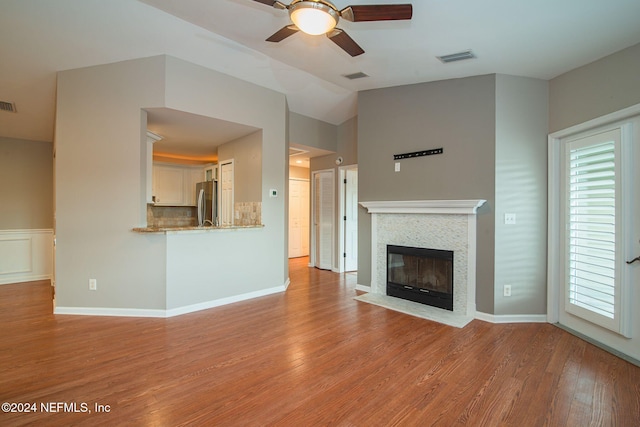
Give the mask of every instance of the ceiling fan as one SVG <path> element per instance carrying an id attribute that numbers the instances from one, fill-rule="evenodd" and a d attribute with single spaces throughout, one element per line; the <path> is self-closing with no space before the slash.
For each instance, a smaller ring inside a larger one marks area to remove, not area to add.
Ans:
<path id="1" fill-rule="evenodd" d="M 293 24 L 284 27 L 265 40 L 271 42 L 279 42 L 299 31 L 314 35 L 326 34 L 328 38 L 353 57 L 363 54 L 364 50 L 343 30 L 336 27 L 340 18 L 353 22 L 370 21 L 403 20 L 408 20 L 412 18 L 412 4 L 362 5 L 352 5 L 340 10 L 328 0 L 294 0 L 288 5 L 276 0 L 253 0 L 282 10 L 287 10 Z"/>

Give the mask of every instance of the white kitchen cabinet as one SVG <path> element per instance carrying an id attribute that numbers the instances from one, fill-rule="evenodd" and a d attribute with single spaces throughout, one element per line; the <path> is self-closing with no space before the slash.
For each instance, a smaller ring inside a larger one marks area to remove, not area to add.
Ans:
<path id="1" fill-rule="evenodd" d="M 202 166 L 192 166 L 178 165 L 154 162 L 153 167 L 153 194 L 155 198 L 155 205 L 162 206 L 196 206 L 195 186 L 197 182 L 203 181 L 204 172 Z"/>

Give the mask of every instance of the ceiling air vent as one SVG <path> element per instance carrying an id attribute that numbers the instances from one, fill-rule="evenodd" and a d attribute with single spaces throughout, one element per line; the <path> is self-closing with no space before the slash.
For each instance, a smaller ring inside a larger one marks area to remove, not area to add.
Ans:
<path id="1" fill-rule="evenodd" d="M 452 54 L 440 56 L 436 56 L 441 62 L 446 63 L 476 58 L 472 51 L 471 50 L 467 50 L 467 51 L 460 52 Z"/>
<path id="2" fill-rule="evenodd" d="M 289 156 L 294 156 L 306 153 L 309 152 L 306 150 L 300 149 L 292 147 L 289 147 Z"/>
<path id="3" fill-rule="evenodd" d="M 351 80 L 358 79 L 362 78 L 369 77 L 368 75 L 362 72 L 358 72 L 354 73 L 345 75 L 342 76 L 344 77 Z"/>
<path id="4" fill-rule="evenodd" d="M 16 113 L 17 111 L 14 103 L 8 102 L 0 101 L 0 111 L 11 112 Z"/>

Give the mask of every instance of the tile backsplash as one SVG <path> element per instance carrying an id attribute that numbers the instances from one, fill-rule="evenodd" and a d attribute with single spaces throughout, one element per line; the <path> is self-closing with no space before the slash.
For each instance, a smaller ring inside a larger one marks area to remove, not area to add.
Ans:
<path id="1" fill-rule="evenodd" d="M 192 206 L 156 206 L 152 204 L 147 204 L 147 227 L 157 227 L 161 228 L 166 227 L 182 227 L 197 226 L 197 208 Z"/>
<path id="2" fill-rule="evenodd" d="M 234 218 L 234 226 L 243 226 L 260 225 L 262 224 L 261 217 L 261 202 L 236 202 L 234 208 L 235 215 Z"/>

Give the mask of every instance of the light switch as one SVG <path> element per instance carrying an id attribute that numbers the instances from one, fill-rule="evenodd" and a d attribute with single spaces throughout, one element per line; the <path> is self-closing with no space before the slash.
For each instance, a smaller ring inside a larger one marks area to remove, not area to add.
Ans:
<path id="1" fill-rule="evenodd" d="M 277 195 L 277 190 L 275 189 L 270 189 L 269 192 L 269 196 L 273 198 L 276 197 L 277 197 L 278 193 Z"/>
<path id="2" fill-rule="evenodd" d="M 395 172 L 399 172 L 400 170 L 400 162 L 395 162 Z"/>
<path id="3" fill-rule="evenodd" d="M 505 224 L 509 225 L 516 224 L 516 214 L 514 213 L 505 213 L 504 216 L 504 224 Z"/>

